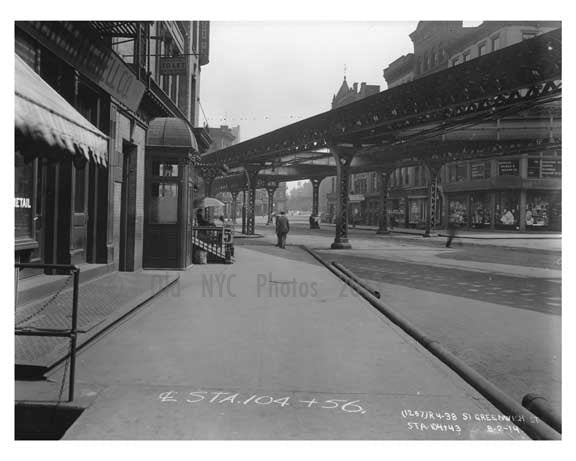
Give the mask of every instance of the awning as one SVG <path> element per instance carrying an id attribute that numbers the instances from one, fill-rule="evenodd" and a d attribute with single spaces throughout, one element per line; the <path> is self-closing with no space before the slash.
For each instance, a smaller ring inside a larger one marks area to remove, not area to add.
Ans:
<path id="1" fill-rule="evenodd" d="M 88 160 L 92 159 L 103 165 L 107 164 L 108 137 L 86 119 L 22 60 L 19 56 L 15 55 L 15 130 L 24 136 L 57 148 L 72 155 L 82 155 Z"/>

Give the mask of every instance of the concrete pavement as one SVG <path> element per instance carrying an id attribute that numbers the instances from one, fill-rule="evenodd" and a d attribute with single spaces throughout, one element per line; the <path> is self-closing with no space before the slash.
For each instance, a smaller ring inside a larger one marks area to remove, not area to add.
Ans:
<path id="1" fill-rule="evenodd" d="M 150 271 L 129 273 L 113 272 L 80 284 L 78 297 L 77 344 L 78 348 L 123 316 L 153 297 L 178 279 L 179 275 L 175 272 Z M 59 284 L 50 291 L 51 295 L 47 298 L 33 301 L 17 307 L 15 315 L 15 328 L 32 331 L 45 330 L 54 331 L 71 329 L 71 324 L 73 297 L 72 282 L 65 276 L 53 276 Z M 69 338 L 42 336 L 16 336 L 15 349 L 16 376 L 33 376 L 42 375 L 44 371 L 57 363 L 69 353 L 70 342 Z"/>
<path id="2" fill-rule="evenodd" d="M 285 258 L 238 247 L 236 264 L 227 266 L 196 266 L 181 275 L 179 283 L 82 351 L 77 364 L 78 404 L 88 408 L 66 434 L 65 439 L 359 439 L 363 440 L 412 439 L 524 439 L 525 435 L 482 396 L 311 258 L 288 262 Z M 17 383 L 16 394 L 18 401 L 54 400 L 65 370 L 57 369 L 44 383 Z"/>

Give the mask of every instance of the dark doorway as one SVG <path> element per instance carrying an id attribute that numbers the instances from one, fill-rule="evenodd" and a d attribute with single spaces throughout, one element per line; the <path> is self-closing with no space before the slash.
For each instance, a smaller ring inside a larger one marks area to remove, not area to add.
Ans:
<path id="1" fill-rule="evenodd" d="M 123 143 L 121 203 L 120 230 L 120 238 L 119 271 L 134 271 L 135 229 L 136 199 L 136 145 L 125 141 Z"/>

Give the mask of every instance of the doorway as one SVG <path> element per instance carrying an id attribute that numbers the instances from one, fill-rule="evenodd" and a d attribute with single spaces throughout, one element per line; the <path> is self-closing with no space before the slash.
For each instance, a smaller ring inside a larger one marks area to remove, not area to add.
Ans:
<path id="1" fill-rule="evenodd" d="M 119 262 L 119 271 L 134 271 L 135 263 L 135 232 L 136 198 L 136 160 L 137 146 L 131 142 L 124 141 L 122 151 L 122 175 L 121 198 L 120 223 Z"/>

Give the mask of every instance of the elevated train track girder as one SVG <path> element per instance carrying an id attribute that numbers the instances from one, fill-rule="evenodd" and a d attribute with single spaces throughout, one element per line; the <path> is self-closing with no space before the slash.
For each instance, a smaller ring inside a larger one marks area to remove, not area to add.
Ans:
<path id="1" fill-rule="evenodd" d="M 388 90 L 334 110 L 328 111 L 219 151 L 203 155 L 202 161 L 236 167 L 250 163 L 264 165 L 268 162 L 277 162 L 287 155 L 295 156 L 345 143 L 368 148 L 385 148 L 386 155 L 393 157 L 394 144 L 416 142 L 418 137 L 439 137 L 448 132 L 542 106 L 561 98 L 561 28 L 548 33 Z"/>

